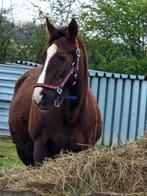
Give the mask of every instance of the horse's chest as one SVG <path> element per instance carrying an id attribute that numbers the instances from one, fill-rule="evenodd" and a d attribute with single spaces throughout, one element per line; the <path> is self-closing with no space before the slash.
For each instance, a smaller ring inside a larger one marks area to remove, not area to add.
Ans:
<path id="1" fill-rule="evenodd" d="M 70 151 L 77 152 L 81 150 L 87 146 L 88 145 L 85 145 L 87 142 L 85 135 L 81 132 L 75 129 L 71 130 L 67 130 L 61 131 L 63 130 L 58 131 L 54 131 L 54 134 L 51 134 L 49 138 L 48 136 L 48 139 L 43 138 L 45 139 L 45 144 L 48 149 L 53 155 L 59 153 L 61 150 L 66 151 Z"/>

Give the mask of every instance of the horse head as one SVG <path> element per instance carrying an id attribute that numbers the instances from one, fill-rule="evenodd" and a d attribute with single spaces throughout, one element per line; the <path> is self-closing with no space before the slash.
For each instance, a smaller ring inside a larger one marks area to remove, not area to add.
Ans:
<path id="1" fill-rule="evenodd" d="M 49 38 L 48 40 L 48 44 L 46 52 L 46 58 L 40 74 L 37 81 L 34 85 L 34 89 L 32 98 L 36 105 L 42 110 L 48 110 L 52 107 L 60 107 L 64 103 L 70 102 L 73 108 L 81 103 L 81 99 L 84 99 L 87 87 L 88 87 L 87 76 L 87 58 L 85 49 L 83 44 L 78 36 L 78 26 L 76 20 L 73 18 L 67 27 L 58 28 L 58 29 L 51 24 L 47 18 L 46 20 Z"/>

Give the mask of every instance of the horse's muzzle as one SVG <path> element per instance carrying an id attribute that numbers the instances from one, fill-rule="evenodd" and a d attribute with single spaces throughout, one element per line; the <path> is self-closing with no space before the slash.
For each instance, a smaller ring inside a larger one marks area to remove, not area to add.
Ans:
<path id="1" fill-rule="evenodd" d="M 52 95 L 50 96 L 44 93 L 41 93 L 39 99 L 38 97 L 36 98 L 32 98 L 32 99 L 37 106 L 40 110 L 49 110 L 54 104 L 54 97 Z"/>

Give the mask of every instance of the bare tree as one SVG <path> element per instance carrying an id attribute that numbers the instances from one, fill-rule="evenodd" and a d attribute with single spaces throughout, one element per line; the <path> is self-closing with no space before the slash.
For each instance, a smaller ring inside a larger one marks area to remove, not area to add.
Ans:
<path id="1" fill-rule="evenodd" d="M 75 16 L 77 12 L 76 6 L 78 1 L 72 0 L 43 0 L 41 1 L 46 2 L 46 10 L 42 10 L 39 6 L 33 3 L 31 4 L 36 8 L 37 8 L 39 12 L 39 16 L 41 17 L 48 16 L 50 20 L 58 25 L 62 25 L 67 24 L 67 23 L 71 17 Z"/>

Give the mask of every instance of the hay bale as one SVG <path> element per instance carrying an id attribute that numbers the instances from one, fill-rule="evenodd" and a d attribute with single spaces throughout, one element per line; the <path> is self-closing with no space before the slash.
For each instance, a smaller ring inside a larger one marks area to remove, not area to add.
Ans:
<path id="1" fill-rule="evenodd" d="M 30 190 L 34 192 L 39 195 L 91 195 L 102 192 L 130 193 L 141 193 L 146 196 L 147 190 L 147 136 L 145 136 L 137 141 L 118 148 L 112 149 L 98 149 L 94 148 L 78 153 L 73 153 L 63 154 L 61 153 L 59 157 L 55 159 L 48 159 L 40 166 L 32 168 L 33 167 L 29 167 L 23 170 L 18 168 L 0 171 L 0 189 L 17 191 L 24 190 Z"/>

